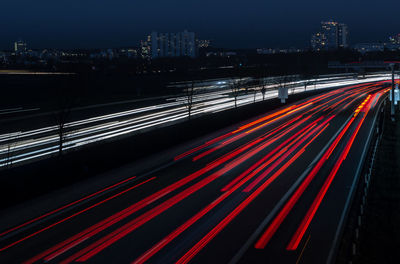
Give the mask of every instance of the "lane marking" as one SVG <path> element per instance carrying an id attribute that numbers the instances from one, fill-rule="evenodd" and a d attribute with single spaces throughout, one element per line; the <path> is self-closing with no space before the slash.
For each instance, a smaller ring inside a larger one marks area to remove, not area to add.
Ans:
<path id="1" fill-rule="evenodd" d="M 300 184 L 307 175 L 310 170 L 318 161 L 326 151 L 340 132 L 345 126 L 347 122 L 351 119 L 351 115 L 342 126 L 338 130 L 330 140 L 324 147 L 321 151 L 310 164 L 302 174 L 283 197 L 279 201 L 273 209 L 267 216 L 264 220 L 250 237 L 239 250 L 230 261 L 229 264 L 233 264 L 238 263 L 244 254 L 254 243 L 260 235 L 264 231 L 266 226 L 270 223 L 274 216 L 276 215 Z"/>
<path id="2" fill-rule="evenodd" d="M 302 250 L 296 262 L 296 264 L 299 264 L 300 261 L 307 245 L 308 245 L 308 243 L 311 237 L 311 235 L 309 235 L 307 240 L 303 248 L 302 249 Z"/>

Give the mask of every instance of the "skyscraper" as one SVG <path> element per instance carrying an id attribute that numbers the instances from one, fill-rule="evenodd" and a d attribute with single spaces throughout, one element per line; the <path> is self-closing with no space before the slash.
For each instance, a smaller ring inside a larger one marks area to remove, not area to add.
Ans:
<path id="1" fill-rule="evenodd" d="M 330 21 L 326 22 L 321 22 L 321 32 L 323 36 L 324 36 L 326 41 L 325 46 L 326 49 L 337 49 L 338 47 L 338 23 L 333 21 Z"/>
<path id="2" fill-rule="evenodd" d="M 23 53 L 27 51 L 27 46 L 26 42 L 22 41 L 23 40 L 19 40 L 15 42 L 14 43 L 14 49 L 15 53 Z"/>
<path id="3" fill-rule="evenodd" d="M 145 41 L 141 41 L 140 44 L 140 56 L 144 59 L 150 59 L 151 55 L 151 35 L 148 35 Z"/>
<path id="4" fill-rule="evenodd" d="M 341 48 L 348 48 L 348 28 L 346 24 L 340 23 L 333 21 L 328 21 L 326 22 L 321 22 L 321 28 L 320 32 L 313 34 L 311 38 L 311 46 L 313 50 L 331 50 Z"/>
<path id="5" fill-rule="evenodd" d="M 192 58 L 196 56 L 195 34 L 193 32 L 189 32 L 185 30 L 185 31 L 177 33 L 164 33 L 152 32 L 150 36 L 151 42 L 151 58 L 172 57 L 188 56 Z"/>
<path id="6" fill-rule="evenodd" d="M 321 50 L 325 49 L 326 39 L 325 40 L 325 35 L 320 32 L 316 32 L 318 33 L 313 34 L 311 38 L 311 46 L 312 50 L 320 51 Z"/>
<path id="7" fill-rule="evenodd" d="M 338 47 L 341 48 L 347 48 L 349 46 L 348 41 L 348 28 L 346 24 L 341 23 L 339 24 L 338 25 Z"/>

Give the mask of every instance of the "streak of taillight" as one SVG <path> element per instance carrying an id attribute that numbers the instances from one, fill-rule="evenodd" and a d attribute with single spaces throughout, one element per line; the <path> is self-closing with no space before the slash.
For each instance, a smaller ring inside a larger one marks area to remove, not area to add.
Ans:
<path id="1" fill-rule="evenodd" d="M 254 192 L 244 201 L 237 207 L 205 236 L 198 242 L 184 255 L 175 263 L 180 264 L 187 263 L 200 251 L 219 233 L 241 212 L 247 207 L 249 203 L 253 201 L 264 189 L 268 187 L 273 180 L 281 174 L 286 167 L 299 157 L 304 151 L 300 151 L 288 161 L 287 166 L 282 167 L 266 182 L 261 186 Z"/>
<path id="2" fill-rule="evenodd" d="M 242 191 L 245 192 L 250 192 L 257 185 L 269 174 L 285 159 L 290 155 L 302 144 L 313 134 L 328 123 L 333 117 L 331 117 L 325 122 L 312 130 L 309 135 L 304 137 L 304 135 L 299 136 L 299 139 L 293 142 L 299 141 L 294 145 L 294 146 L 289 149 L 286 153 L 279 158 L 276 162 L 260 175 Z M 313 126 L 309 129 L 311 130 L 314 126 Z M 309 130 L 305 131 L 308 132 Z"/>
<path id="3" fill-rule="evenodd" d="M 266 181 L 259 187 L 247 198 L 217 225 L 205 236 L 199 241 L 184 255 L 175 263 L 179 264 L 187 263 L 200 251 L 220 232 L 241 212 L 262 192 L 285 170 L 296 160 L 302 155 L 308 145 L 312 143 L 315 138 L 313 138 L 299 151 L 289 160 L 280 168 Z M 319 134 L 328 126 L 326 125 L 323 129 Z"/>
<path id="4" fill-rule="evenodd" d="M 309 225 L 314 217 L 319 207 L 339 169 L 342 163 L 345 159 L 350 150 L 355 138 L 357 135 L 367 115 L 370 108 L 370 103 L 367 105 L 367 101 L 372 96 L 368 96 L 368 98 L 362 103 L 363 107 L 360 111 L 364 109 L 365 105 L 367 106 L 363 117 L 359 122 L 349 141 L 347 143 L 339 158 L 336 162 L 334 166 L 332 171 L 331 171 L 317 195 L 311 206 L 307 212 L 300 225 L 293 236 L 288 245 L 286 250 L 296 250 Z"/>
<path id="5" fill-rule="evenodd" d="M 174 239 L 196 222 L 202 217 L 214 208 L 234 192 L 241 187 L 253 177 L 253 175 L 248 175 L 245 179 L 241 179 L 239 183 L 234 185 L 225 192 L 219 197 L 182 225 L 173 232 L 163 239 L 133 262 L 133 264 L 137 264 L 145 262 L 153 256 Z M 325 126 L 315 137 L 315 138 L 326 128 Z M 303 131 L 303 137 L 308 131 Z M 306 148 L 303 148 L 300 152 L 304 152 Z M 291 164 L 287 164 L 286 167 L 287 167 Z"/>
<path id="6" fill-rule="evenodd" d="M 38 231 L 11 244 L 3 248 L 3 250 L 19 243 L 27 239 L 45 231 L 61 223 L 65 222 L 65 221 L 81 214 L 102 204 L 121 195 L 138 187 L 146 183 L 155 179 L 156 179 L 156 177 L 152 177 L 152 178 L 140 183 L 125 190 L 99 202 L 74 214 L 55 223 Z M 41 254 L 23 263 L 32 263 L 51 253 L 50 251 L 49 253 L 45 255 Z"/>
<path id="7" fill-rule="evenodd" d="M 175 157 L 174 160 L 176 161 L 181 159 L 202 149 L 206 148 L 206 147 L 211 145 L 232 135 L 232 132 L 230 132 L 228 133 L 223 135 L 216 138 L 212 140 L 208 141 L 202 145 L 201 145 L 183 153 Z"/>
<path id="8" fill-rule="evenodd" d="M 260 160 L 258 161 L 245 171 L 242 173 L 228 184 L 220 190 L 223 192 L 226 191 L 243 178 L 247 175 L 252 172 L 263 163 L 273 155 L 280 149 L 284 147 L 284 146 L 288 144 L 301 133 L 306 129 L 309 127 L 307 126 L 288 139 L 286 140 L 282 143 L 276 148 L 275 148 Z M 297 123 L 292 127 L 289 128 L 280 135 L 277 139 L 279 139 L 285 135 L 286 135 L 310 119 L 310 116 L 305 118 L 301 119 L 301 121 Z M 319 121 L 322 117 L 318 119 Z"/>
<path id="9" fill-rule="evenodd" d="M 23 227 L 38 221 L 44 218 L 54 214 L 65 209 L 84 201 L 89 199 L 102 193 L 106 192 L 106 191 L 119 186 L 137 177 L 133 176 L 108 187 L 98 191 L 92 194 L 70 203 L 59 208 L 42 215 L 26 222 L 22 224 L 7 230 L 1 233 L 0 236 L 1 237 L 9 233 L 17 230 Z"/>

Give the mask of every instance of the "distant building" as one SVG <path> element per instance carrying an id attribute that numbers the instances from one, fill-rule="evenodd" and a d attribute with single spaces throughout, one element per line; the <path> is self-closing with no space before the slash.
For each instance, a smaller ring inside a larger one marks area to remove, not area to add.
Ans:
<path id="1" fill-rule="evenodd" d="M 5 53 L 0 51 L 0 63 L 6 63 L 6 61 L 7 57 Z"/>
<path id="2" fill-rule="evenodd" d="M 211 41 L 209 40 L 197 40 L 197 47 L 200 48 L 207 48 L 211 46 Z"/>
<path id="3" fill-rule="evenodd" d="M 325 35 L 320 32 L 316 32 L 318 33 L 313 34 L 311 38 L 311 46 L 312 50 L 314 50 L 318 51 L 322 50 L 326 48 L 326 40 Z"/>
<path id="4" fill-rule="evenodd" d="M 382 43 L 379 42 L 375 43 L 359 43 L 355 45 L 354 44 L 354 49 L 361 53 L 376 52 L 391 51 L 400 51 L 400 44 L 394 43 Z"/>
<path id="5" fill-rule="evenodd" d="M 224 57 L 229 58 L 233 56 L 237 56 L 237 52 L 235 51 L 210 51 L 206 53 L 206 57 Z"/>
<path id="6" fill-rule="evenodd" d="M 115 59 L 119 57 L 119 53 L 115 50 L 110 48 L 109 49 L 105 49 L 94 51 L 90 53 L 89 57 L 93 59 L 106 59 L 111 60 Z M 79 57 L 82 56 L 79 54 L 75 55 Z M 82 54 L 83 57 L 85 55 L 83 54 Z"/>
<path id="7" fill-rule="evenodd" d="M 338 47 L 341 48 L 345 48 L 349 47 L 348 36 L 349 35 L 348 28 L 346 24 L 340 23 L 342 24 L 338 24 Z"/>
<path id="8" fill-rule="evenodd" d="M 118 54 L 118 55 L 122 57 L 133 58 L 137 58 L 138 54 L 138 50 L 136 48 L 130 47 L 132 48 L 123 48 L 119 49 Z"/>
<path id="9" fill-rule="evenodd" d="M 275 54 L 276 52 L 277 54 L 276 49 L 270 48 L 260 48 L 256 49 L 257 54 L 264 55 L 271 54 Z"/>
<path id="10" fill-rule="evenodd" d="M 328 49 L 337 49 L 338 47 L 338 23 L 333 21 L 329 21 L 327 22 L 321 22 L 321 26 L 322 30 L 321 31 L 322 35 L 324 35 L 326 41 L 325 44 L 325 48 Z"/>
<path id="11" fill-rule="evenodd" d="M 151 57 L 151 35 L 148 35 L 145 41 L 141 41 L 140 44 L 140 49 L 139 51 L 141 58 L 146 59 L 150 59 Z"/>
<path id="12" fill-rule="evenodd" d="M 400 34 L 396 34 L 398 35 L 390 36 L 389 38 L 389 42 L 392 44 L 400 44 Z"/>
<path id="13" fill-rule="evenodd" d="M 150 36 L 151 40 L 150 44 L 151 52 L 151 58 L 174 57 L 179 57 L 183 56 L 192 57 L 192 58 L 196 57 L 196 48 L 195 35 L 193 32 L 189 32 L 185 30 L 185 31 L 177 33 L 164 33 L 152 32 Z"/>
<path id="14" fill-rule="evenodd" d="M 257 54 L 266 55 L 271 54 L 288 53 L 296 53 L 303 52 L 303 50 L 296 48 L 292 47 L 288 49 L 282 49 L 276 48 L 278 49 L 268 48 L 260 48 L 256 49 Z"/>
<path id="15" fill-rule="evenodd" d="M 327 21 L 325 22 L 321 22 L 321 30 L 318 32 L 312 35 L 311 40 L 311 46 L 313 50 L 332 50 L 340 48 L 348 48 L 348 28 L 346 24 L 340 23 L 333 21 Z"/>
<path id="16" fill-rule="evenodd" d="M 386 43 L 385 45 L 385 49 L 389 51 L 400 51 L 400 43 Z"/>
<path id="17" fill-rule="evenodd" d="M 23 53 L 27 51 L 27 46 L 26 42 L 22 41 L 23 40 L 19 40 L 15 42 L 14 43 L 14 52 L 18 54 L 21 53 Z"/>
<path id="18" fill-rule="evenodd" d="M 385 44 L 383 43 L 360 43 L 355 45 L 354 44 L 354 49 L 361 53 L 376 52 L 380 52 L 385 50 Z"/>

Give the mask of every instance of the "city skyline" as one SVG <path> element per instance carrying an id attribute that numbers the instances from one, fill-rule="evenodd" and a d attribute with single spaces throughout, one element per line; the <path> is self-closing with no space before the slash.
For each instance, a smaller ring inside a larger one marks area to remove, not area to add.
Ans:
<path id="1" fill-rule="evenodd" d="M 400 21 L 396 19 L 395 12 L 398 2 L 391 0 L 376 3 L 372 1 L 363 1 L 362 13 L 358 3 L 349 3 L 341 0 L 330 6 L 314 1 L 303 3 L 270 3 L 254 0 L 244 3 L 240 1 L 220 1 L 216 3 L 207 0 L 201 2 L 187 1 L 177 7 L 161 1 L 137 3 L 119 0 L 112 3 L 104 0 L 79 2 L 63 1 L 52 2 L 46 0 L 39 3 L 22 0 L 3 4 L 4 12 L 0 20 L 0 24 L 7 25 L 3 30 L 0 49 L 10 49 L 10 43 L 20 38 L 26 40 L 35 48 L 99 48 L 137 45 L 151 31 L 166 32 L 178 32 L 186 29 L 197 34 L 200 38 L 211 39 L 216 47 L 239 48 L 278 47 L 306 47 L 309 43 L 310 35 L 316 31 L 320 21 L 331 19 L 345 23 L 351 28 L 351 44 L 372 41 L 386 41 L 388 35 L 396 34 L 400 25 Z M 384 16 L 377 15 L 384 13 Z"/>
<path id="2" fill-rule="evenodd" d="M 400 44 L 400 33 L 393 33 L 387 36 L 382 40 L 369 40 L 362 42 L 352 42 L 349 36 L 349 32 L 348 25 L 346 24 L 331 20 L 320 21 L 320 30 L 312 33 L 304 46 L 296 46 L 292 45 L 280 46 L 261 46 L 253 48 L 244 48 L 242 47 L 230 49 L 254 49 L 258 50 L 263 49 L 300 49 L 308 50 L 306 49 L 317 50 L 323 50 L 326 48 L 316 48 L 315 45 L 321 45 L 320 41 L 326 41 L 323 31 L 324 31 L 323 23 L 335 23 L 339 26 L 337 34 L 338 41 L 337 45 L 327 49 L 344 48 L 355 48 L 360 44 L 370 43 L 373 44 L 379 43 L 383 45 L 385 44 Z M 24 38 L 19 38 L 10 42 L 7 48 L 0 50 L 5 51 L 16 51 L 16 47 L 17 43 L 23 43 L 25 50 L 57 49 L 64 50 L 78 50 L 102 49 L 135 48 L 138 50 L 143 50 L 148 44 L 149 52 L 151 52 L 151 35 L 158 32 L 154 31 L 142 37 L 137 43 L 122 46 L 104 47 L 33 47 L 27 43 L 32 44 Z M 189 32 L 193 34 L 196 43 L 196 47 L 200 47 L 202 48 L 211 46 L 215 48 L 230 48 L 213 45 L 218 41 L 202 38 L 198 38 L 198 34 L 194 32 Z M 176 34 L 174 33 L 159 33 L 162 34 Z M 181 32 L 188 32 L 186 29 Z M 345 33 L 342 33 L 343 29 Z M 322 25 L 322 32 L 321 30 Z"/>

